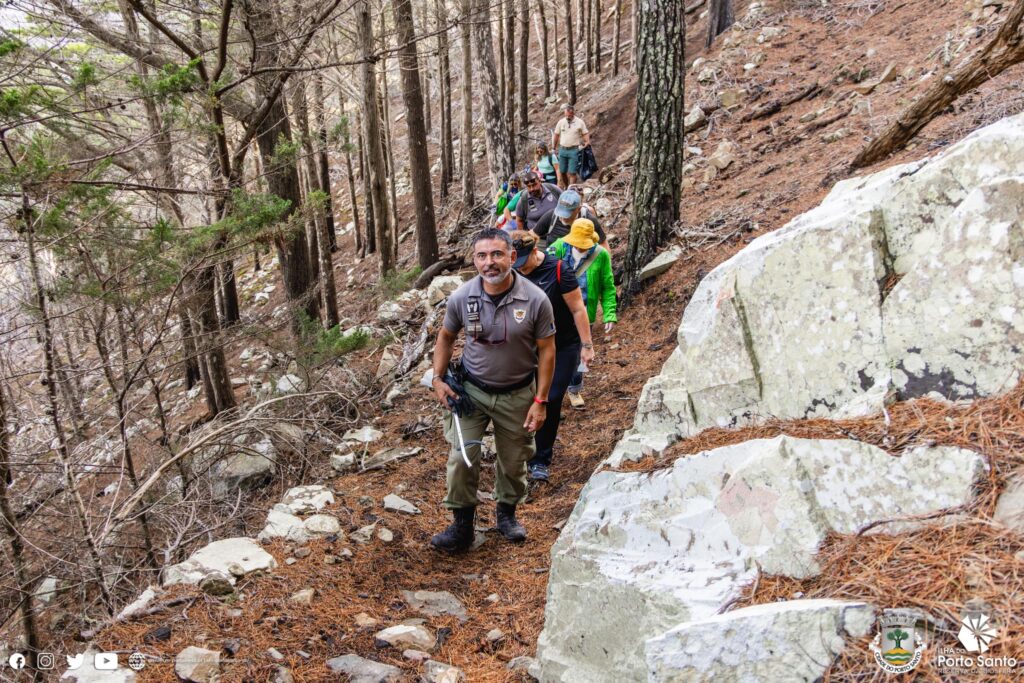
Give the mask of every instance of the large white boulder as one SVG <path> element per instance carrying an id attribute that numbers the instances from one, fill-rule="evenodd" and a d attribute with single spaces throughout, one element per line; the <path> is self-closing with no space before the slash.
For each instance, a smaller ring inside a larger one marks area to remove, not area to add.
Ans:
<path id="1" fill-rule="evenodd" d="M 812 682 L 820 680 L 832 660 L 843 651 L 847 637 L 859 638 L 869 634 L 874 622 L 874 609 L 866 603 L 831 600 L 797 600 L 754 606 L 701 620 L 686 623 L 646 641 L 647 681 L 671 681 L 675 683 L 700 683 L 706 681 L 725 681 L 757 683 L 764 681 Z"/>
<path id="2" fill-rule="evenodd" d="M 838 183 L 822 204 L 774 232 L 758 238 L 702 280 L 685 311 L 677 334 L 678 345 L 659 374 L 648 382 L 641 395 L 635 422 L 608 459 L 612 466 L 644 456 L 707 427 L 749 424 L 766 418 L 849 417 L 880 411 L 887 400 L 938 394 L 951 400 L 986 396 L 1013 387 L 1024 374 L 1024 300 L 1017 294 L 1024 286 L 1024 171 L 1018 161 L 1024 153 L 1024 114 L 979 130 L 935 157 Z"/>
<path id="3" fill-rule="evenodd" d="M 162 586 L 177 584 L 199 584 L 205 577 L 216 574 L 225 576 L 232 585 L 241 577 L 255 571 L 269 571 L 277 567 L 276 560 L 252 539 L 244 537 L 236 537 L 216 541 L 196 551 L 184 562 L 169 566 L 164 569 Z"/>
<path id="4" fill-rule="evenodd" d="M 463 279 L 458 276 L 440 276 L 434 278 L 428 286 L 426 292 L 426 304 L 431 308 L 447 298 L 452 293 L 460 287 L 463 283 Z"/>
<path id="5" fill-rule="evenodd" d="M 973 484 L 985 473 L 985 461 L 975 452 L 949 447 L 918 447 L 897 458 L 871 445 L 849 440 L 808 440 L 784 436 L 754 440 L 677 459 L 672 467 L 649 474 L 602 471 L 591 477 L 553 549 L 544 628 L 539 638 L 537 655 L 546 681 L 618 681 L 644 678 L 644 641 L 686 622 L 709 618 L 730 601 L 759 571 L 799 578 L 814 576 L 820 571 L 815 555 L 828 533 L 853 534 L 875 521 L 928 513 L 970 502 Z M 870 532 L 896 532 L 914 527 L 907 521 L 876 526 Z"/>

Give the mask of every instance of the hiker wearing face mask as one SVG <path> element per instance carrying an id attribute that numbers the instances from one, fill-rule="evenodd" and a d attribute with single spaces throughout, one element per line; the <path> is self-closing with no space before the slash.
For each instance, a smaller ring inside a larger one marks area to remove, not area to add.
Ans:
<path id="1" fill-rule="evenodd" d="M 601 308 L 605 335 L 610 334 L 617 321 L 617 297 L 609 252 L 599 244 L 594 225 L 590 220 L 581 218 L 573 222 L 569 234 L 553 243 L 548 249 L 548 253 L 562 260 L 566 268 L 574 273 L 579 284 L 590 324 L 594 324 L 599 304 Z M 576 409 L 584 408 L 585 402 L 581 394 L 584 374 L 579 366 L 574 374 L 567 391 L 571 406 Z"/>

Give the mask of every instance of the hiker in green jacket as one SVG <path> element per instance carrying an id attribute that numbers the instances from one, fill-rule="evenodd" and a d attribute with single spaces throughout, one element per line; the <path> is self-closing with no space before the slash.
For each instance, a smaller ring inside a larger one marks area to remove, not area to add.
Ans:
<path id="1" fill-rule="evenodd" d="M 598 304 L 601 304 L 605 335 L 610 333 L 617 321 L 617 297 L 609 252 L 599 244 L 594 225 L 590 220 L 581 218 L 573 221 L 569 234 L 548 246 L 548 253 L 564 261 L 565 265 L 573 270 L 577 278 L 591 324 L 595 323 Z M 583 374 L 588 369 L 582 362 L 573 377 L 567 392 L 573 409 L 582 409 L 585 403 L 581 394 Z"/>

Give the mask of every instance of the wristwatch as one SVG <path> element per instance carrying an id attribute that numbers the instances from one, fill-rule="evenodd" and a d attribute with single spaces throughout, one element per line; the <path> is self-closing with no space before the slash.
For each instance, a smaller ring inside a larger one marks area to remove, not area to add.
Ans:
<path id="1" fill-rule="evenodd" d="M 591 349 L 593 348 L 593 344 L 591 343 L 582 343 L 582 347 L 584 348 Z"/>

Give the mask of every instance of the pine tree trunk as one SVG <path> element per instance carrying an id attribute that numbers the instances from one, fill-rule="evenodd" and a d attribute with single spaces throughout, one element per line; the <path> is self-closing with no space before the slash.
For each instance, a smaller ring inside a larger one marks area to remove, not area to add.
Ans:
<path id="1" fill-rule="evenodd" d="M 580 18 L 580 23 L 583 34 L 584 49 L 585 57 L 585 73 L 593 73 L 593 37 L 592 14 L 592 0 L 581 0 L 581 4 L 582 14 Z"/>
<path id="2" fill-rule="evenodd" d="M 368 172 L 364 177 L 364 185 L 368 182 L 367 196 L 371 196 L 374 235 L 375 239 L 369 246 L 369 252 L 378 251 L 380 260 L 380 273 L 385 276 L 394 270 L 395 264 L 392 254 L 390 226 L 385 183 L 385 160 L 381 140 L 380 120 L 377 89 L 373 63 L 371 59 L 374 49 L 374 39 L 369 0 L 360 0 L 356 6 L 358 38 L 362 57 L 363 125 L 364 148 L 366 152 L 366 165 Z"/>
<path id="3" fill-rule="evenodd" d="M 8 412 L 5 392 L 0 385 L 0 530 L 10 546 L 10 553 L 15 589 L 21 594 L 20 607 L 22 632 L 28 652 L 28 668 L 37 671 L 36 657 L 41 644 L 36 622 L 36 608 L 28 557 L 22 535 L 8 497 L 8 486 L 14 481 L 11 466 L 14 454 L 8 429 Z M 35 679 L 41 681 L 42 676 Z"/>
<path id="4" fill-rule="evenodd" d="M 552 79 L 552 93 L 558 93 L 559 89 L 561 69 L 561 51 L 558 46 L 560 42 L 559 37 L 558 19 L 559 13 L 557 6 L 552 6 L 552 25 L 554 40 L 554 69 Z"/>
<path id="5" fill-rule="evenodd" d="M 337 238 L 328 154 L 328 137 L 326 124 L 325 103 L 325 97 L 322 73 L 317 72 L 314 78 L 314 98 L 313 107 L 317 130 L 318 150 L 318 177 L 320 184 L 320 189 L 326 197 L 324 216 L 331 252 L 337 251 Z"/>
<path id="6" fill-rule="evenodd" d="M 189 390 L 201 379 L 195 339 L 193 335 L 191 322 L 185 305 L 179 304 L 178 308 L 181 334 L 183 362 L 185 369 L 186 390 Z"/>
<path id="7" fill-rule="evenodd" d="M 473 64 L 472 57 L 471 20 L 474 0 L 461 0 L 460 40 L 462 55 L 462 78 L 461 87 L 462 115 L 460 141 L 460 171 L 462 179 L 462 203 L 467 209 L 473 205 L 475 178 L 473 166 L 473 98 L 472 87 L 473 83 L 472 68 Z"/>
<path id="8" fill-rule="evenodd" d="M 529 82 L 528 61 L 529 39 L 529 0 L 519 0 L 519 35 L 520 39 L 519 52 L 519 119 L 520 131 L 526 132 L 529 125 L 528 102 L 528 86 Z"/>
<path id="9" fill-rule="evenodd" d="M 636 132 L 631 220 L 624 272 L 623 286 L 626 300 L 639 290 L 638 272 L 652 257 L 669 234 L 680 215 L 683 134 L 680 122 L 683 116 L 683 50 L 685 34 L 683 4 L 677 0 L 646 0 L 640 6 L 638 21 L 639 63 L 639 77 L 637 89 Z"/>
<path id="10" fill-rule="evenodd" d="M 503 111 L 508 98 L 507 88 L 508 84 L 508 80 L 506 70 L 505 47 L 505 40 L 504 36 L 505 32 L 504 13 L 503 9 L 505 0 L 497 0 L 497 12 L 498 16 L 497 27 L 497 68 L 499 83 L 500 100 Z"/>
<path id="11" fill-rule="evenodd" d="M 552 89 L 551 77 L 549 60 L 548 31 L 548 26 L 544 9 L 544 0 L 537 0 L 536 5 L 536 11 L 533 16 L 536 36 L 542 53 L 542 67 L 544 86 L 544 96 L 545 100 L 550 97 Z"/>
<path id="12" fill-rule="evenodd" d="M 273 72 L 254 76 L 258 91 L 264 99 L 273 98 L 267 114 L 257 124 L 256 138 L 263 164 L 265 177 L 269 193 L 289 201 L 290 205 L 281 220 L 286 220 L 302 206 L 297 165 L 293 160 L 274 158 L 279 141 L 293 142 L 292 131 L 282 95 L 273 95 L 276 76 Z M 314 262 L 310 258 L 310 249 L 304 231 L 295 231 L 289 235 L 278 233 L 274 238 L 286 295 L 292 308 L 292 327 L 297 336 L 300 328 L 300 310 L 311 320 L 317 320 L 319 315 L 315 287 Z M 280 47 L 274 39 L 277 34 L 270 6 L 251 4 L 249 16 L 255 34 L 264 38 L 256 45 L 254 65 L 258 68 L 271 68 L 276 66 Z"/>
<path id="13" fill-rule="evenodd" d="M 47 304 L 47 296 L 41 279 L 34 240 L 35 222 L 27 195 L 22 194 L 22 217 L 24 222 L 30 273 L 39 318 L 42 329 L 42 341 L 44 361 L 44 375 L 46 379 L 47 409 L 57 446 L 55 450 L 63 472 L 65 489 L 71 497 L 77 519 L 81 528 L 82 540 L 86 547 L 93 577 L 101 594 L 103 604 L 110 615 L 114 614 L 114 603 L 105 580 L 102 561 L 96 541 L 88 522 L 88 515 L 72 469 L 73 463 L 62 423 L 57 396 L 53 335 Z"/>
<path id="14" fill-rule="evenodd" d="M 236 324 L 240 321 L 240 311 L 236 280 L 232 260 L 224 259 L 218 265 L 219 282 L 222 305 L 222 326 L 227 327 Z"/>
<path id="15" fill-rule="evenodd" d="M 572 0 L 565 0 L 565 18 L 566 56 L 567 61 L 566 68 L 566 76 L 567 98 L 569 103 L 576 104 L 576 98 L 575 49 L 573 37 Z"/>
<path id="16" fill-rule="evenodd" d="M 355 242 L 356 253 L 361 259 L 365 254 L 365 245 L 363 241 L 359 215 L 358 201 L 355 187 L 352 151 L 354 144 L 352 140 L 352 127 L 351 122 L 346 113 L 347 105 L 339 94 L 339 101 L 342 110 L 341 114 L 344 121 L 344 135 L 342 143 L 346 158 L 346 170 Z"/>
<path id="17" fill-rule="evenodd" d="M 390 95 L 389 90 L 387 60 L 385 56 L 381 58 L 379 113 L 383 134 L 382 141 L 384 152 L 390 197 L 391 233 L 390 242 L 392 249 L 392 262 L 397 264 L 397 256 L 398 238 L 401 227 L 399 223 L 396 183 L 396 170 L 393 151 L 392 118 L 390 114 Z M 381 29 L 380 50 L 388 49 L 384 24 L 384 17 L 383 12 L 380 16 Z"/>
<path id="18" fill-rule="evenodd" d="M 478 56 L 477 62 L 482 71 L 482 84 L 484 92 L 484 120 L 488 159 L 492 186 L 497 187 L 513 173 L 513 154 L 511 138 L 499 97 L 499 89 L 491 39 L 489 0 L 476 0 L 475 11 L 473 18 L 473 25 Z"/>
<path id="19" fill-rule="evenodd" d="M 303 154 L 296 161 L 300 184 L 300 190 L 303 206 L 309 206 L 305 198 L 318 188 L 319 182 L 316 178 L 316 158 L 309 121 L 309 109 L 306 94 L 306 85 L 303 79 L 295 79 L 292 83 L 292 111 L 294 126 L 297 132 Z M 311 265 L 311 275 L 317 282 L 316 289 L 317 307 L 321 314 L 320 318 L 321 322 L 326 319 L 326 313 L 321 310 L 325 294 L 322 285 L 319 253 L 318 236 L 323 218 L 322 210 L 314 210 L 310 209 L 304 212 L 308 261 Z"/>
<path id="20" fill-rule="evenodd" d="M 197 340 L 197 347 L 199 351 L 201 378 L 204 383 L 204 394 L 209 414 L 213 416 L 236 405 L 221 341 L 221 334 L 215 306 L 215 274 L 213 266 L 207 266 L 199 269 L 194 275 L 192 289 L 192 303 L 195 315 L 191 326 Z"/>
<path id="21" fill-rule="evenodd" d="M 600 74 L 602 70 L 601 63 L 602 58 L 601 37 L 601 21 L 602 5 L 601 0 L 593 0 L 594 48 L 594 67 L 595 73 Z"/>
<path id="22" fill-rule="evenodd" d="M 369 177 L 368 160 L 368 150 L 361 113 L 357 109 L 356 118 L 359 141 L 359 159 L 360 177 L 363 188 L 363 202 L 365 221 L 365 236 L 366 254 L 376 253 L 376 233 L 374 215 L 374 200 Z"/>
<path id="23" fill-rule="evenodd" d="M 637 7 L 639 0 L 634 0 L 631 4 L 631 41 L 630 68 L 632 73 L 636 74 L 638 66 L 638 46 L 640 42 L 638 38 Z"/>
<path id="24" fill-rule="evenodd" d="M 619 73 L 619 60 L 620 44 L 621 26 L 622 0 L 616 0 L 615 11 L 615 19 L 612 62 L 612 76 L 617 77 Z"/>
<path id="25" fill-rule="evenodd" d="M 440 91 L 441 98 L 440 111 L 441 130 L 440 135 L 440 199 L 443 203 L 449 195 L 449 187 L 454 176 L 453 170 L 454 160 L 452 119 L 451 75 L 450 52 L 447 26 L 448 18 L 445 0 L 435 0 L 435 7 L 438 36 L 438 59 Z"/>
<path id="26" fill-rule="evenodd" d="M 516 71 L 515 48 L 515 27 L 516 21 L 515 0 L 504 0 L 503 6 L 505 18 L 505 71 L 507 82 L 507 97 L 505 101 L 505 115 L 510 137 L 510 139 L 514 139 L 517 128 L 515 115 L 516 111 Z"/>
<path id="27" fill-rule="evenodd" d="M 393 9 L 399 45 L 399 62 L 401 73 L 403 99 L 405 103 L 409 150 L 409 165 L 416 218 L 417 254 L 419 266 L 424 270 L 438 260 L 438 249 L 429 160 L 424 119 L 424 106 L 416 47 L 411 0 L 394 0 Z"/>
<path id="28" fill-rule="evenodd" d="M 710 47 L 715 38 L 729 28 L 734 22 L 734 16 L 732 4 L 732 0 L 710 0 L 709 11 L 709 23 L 708 32 L 706 40 L 706 47 Z"/>

